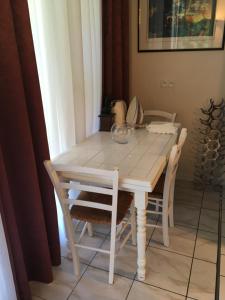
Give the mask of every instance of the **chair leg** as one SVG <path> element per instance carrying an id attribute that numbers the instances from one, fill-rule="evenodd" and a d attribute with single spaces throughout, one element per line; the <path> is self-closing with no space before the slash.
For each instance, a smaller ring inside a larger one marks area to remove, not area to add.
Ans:
<path id="1" fill-rule="evenodd" d="M 88 235 L 91 237 L 93 237 L 93 227 L 91 223 L 88 223 L 87 226 L 88 231 Z"/>
<path id="2" fill-rule="evenodd" d="M 169 239 L 168 224 L 168 215 L 167 213 L 163 213 L 162 225 L 163 235 L 163 242 L 166 247 L 169 247 Z"/>
<path id="3" fill-rule="evenodd" d="M 116 226 L 111 226 L 111 237 L 110 250 L 110 254 L 109 271 L 109 284 L 113 284 L 114 277 L 114 273 L 115 257 L 116 235 Z"/>
<path id="4" fill-rule="evenodd" d="M 65 223 L 67 230 L 66 228 L 69 244 L 72 256 L 73 263 L 73 267 L 75 275 L 79 276 L 80 274 L 80 263 L 79 258 L 76 247 L 75 246 L 75 242 L 73 229 L 72 222 L 70 218 L 70 216 L 66 217 L 68 218 L 64 218 Z"/>
<path id="5" fill-rule="evenodd" d="M 134 204 L 134 200 L 131 205 L 131 224 L 132 240 L 132 244 L 135 245 L 137 244 L 137 233 L 136 218 L 136 212 Z"/>
<path id="6" fill-rule="evenodd" d="M 174 196 L 175 180 L 172 185 L 171 192 L 170 190 L 169 208 L 170 206 L 169 215 L 169 221 L 170 227 L 174 227 Z"/>

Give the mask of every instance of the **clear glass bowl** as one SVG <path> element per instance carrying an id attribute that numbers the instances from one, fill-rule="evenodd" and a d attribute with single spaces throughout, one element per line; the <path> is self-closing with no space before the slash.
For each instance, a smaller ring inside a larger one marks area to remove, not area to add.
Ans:
<path id="1" fill-rule="evenodd" d="M 133 127 L 126 123 L 119 125 L 114 123 L 111 128 L 111 132 L 112 138 L 114 141 L 120 144 L 124 144 L 128 143 L 129 140 L 131 136 L 133 131 Z"/>

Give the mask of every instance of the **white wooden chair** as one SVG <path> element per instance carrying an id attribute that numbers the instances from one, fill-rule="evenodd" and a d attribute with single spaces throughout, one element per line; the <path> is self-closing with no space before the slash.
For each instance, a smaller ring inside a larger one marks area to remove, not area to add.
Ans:
<path id="1" fill-rule="evenodd" d="M 151 214 L 162 215 L 162 225 L 148 224 L 146 226 L 153 227 L 162 228 L 163 234 L 163 242 L 165 246 L 169 247 L 169 241 L 168 224 L 169 222 L 171 227 L 175 226 L 174 225 L 174 218 L 173 214 L 174 206 L 173 208 L 174 198 L 174 191 L 176 175 L 179 160 L 181 155 L 181 151 L 186 139 L 187 135 L 187 128 L 182 128 L 177 145 L 174 145 L 172 149 L 170 154 L 168 163 L 166 173 L 161 175 L 152 193 L 148 193 L 148 201 L 149 205 L 156 208 L 152 210 L 147 210 L 147 213 Z"/>
<path id="2" fill-rule="evenodd" d="M 161 119 L 159 120 L 164 119 L 171 122 L 175 122 L 176 117 L 176 113 L 171 113 L 163 111 L 157 110 L 148 110 L 144 111 L 144 117 L 153 117 L 154 119 L 158 118 Z"/>
<path id="3" fill-rule="evenodd" d="M 74 269 L 75 274 L 80 275 L 79 257 L 77 251 L 77 247 L 104 253 L 110 255 L 109 270 L 109 283 L 112 284 L 114 276 L 114 267 L 115 255 L 125 244 L 131 235 L 132 237 L 132 243 L 136 245 L 136 220 L 132 194 L 126 192 L 118 191 L 118 170 L 110 171 L 81 167 L 72 167 L 53 166 L 50 161 L 45 161 L 44 163 L 48 173 L 54 186 L 61 205 L 65 221 L 69 244 L 72 256 Z M 81 244 L 82 238 L 87 229 L 89 223 L 107 224 L 111 224 L 111 241 L 109 250 L 105 250 L 84 245 Z M 77 241 L 75 241 L 73 223 L 72 219 L 86 222 Z M 71 191 L 80 191 L 79 197 L 75 198 L 71 197 Z M 116 243 L 120 238 L 122 234 L 125 236 L 118 247 L 116 247 Z M 126 235 L 124 233 L 128 225 L 131 225 L 131 228 Z M 125 217 L 130 209 L 131 214 L 127 219 Z"/>

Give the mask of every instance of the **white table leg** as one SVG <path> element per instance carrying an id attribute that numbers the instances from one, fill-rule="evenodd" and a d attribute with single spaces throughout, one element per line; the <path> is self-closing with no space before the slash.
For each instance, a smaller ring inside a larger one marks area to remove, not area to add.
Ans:
<path id="1" fill-rule="evenodd" d="M 145 280 L 146 266 L 146 217 L 147 197 L 147 193 L 138 191 L 139 192 L 135 192 L 135 206 L 137 209 L 137 255 L 137 262 L 138 268 L 137 272 L 138 276 L 138 279 L 142 281 Z"/>

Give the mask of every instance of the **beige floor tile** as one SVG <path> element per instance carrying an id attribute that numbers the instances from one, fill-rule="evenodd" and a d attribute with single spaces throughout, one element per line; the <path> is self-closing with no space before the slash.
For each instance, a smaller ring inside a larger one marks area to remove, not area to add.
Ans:
<path id="1" fill-rule="evenodd" d="M 170 243 L 169 247 L 165 247 L 163 244 L 162 231 L 161 229 L 157 229 L 155 230 L 151 239 L 150 246 L 158 248 L 163 249 L 192 257 L 193 255 L 195 241 L 196 235 L 196 229 L 192 228 L 177 226 L 173 228 L 170 228 L 169 231 Z"/>
<path id="2" fill-rule="evenodd" d="M 221 233 L 222 237 L 225 237 L 225 224 L 223 221 L 221 224 Z"/>
<path id="3" fill-rule="evenodd" d="M 225 277 L 220 276 L 220 299 L 219 297 L 220 300 L 225 299 Z"/>
<path id="4" fill-rule="evenodd" d="M 219 208 L 219 199 L 215 198 L 206 198 L 206 199 L 204 198 L 202 203 L 202 207 L 206 209 L 217 210 L 218 212 Z"/>
<path id="5" fill-rule="evenodd" d="M 175 200 L 179 201 L 180 202 L 184 202 L 191 205 L 192 204 L 195 206 L 200 206 L 201 204 L 203 193 L 195 190 L 181 188 L 177 187 L 175 190 L 174 196 Z"/>
<path id="6" fill-rule="evenodd" d="M 137 282 L 135 281 L 132 287 L 128 297 L 127 300 L 147 299 L 152 300 L 185 300 L 185 297 L 172 293 L 168 291 L 163 290 L 159 288 L 156 288 L 152 286 L 139 282 Z"/>
<path id="7" fill-rule="evenodd" d="M 136 246 L 126 244 L 123 249 L 121 249 L 115 260 L 115 273 L 132 279 L 134 278 L 137 268 L 137 250 Z M 108 271 L 109 267 L 109 255 L 101 253 L 98 253 L 92 262 L 91 265 L 102 269 Z M 104 243 L 102 247 L 104 249 L 109 249 L 110 245 L 110 241 L 107 239 Z"/>
<path id="8" fill-rule="evenodd" d="M 218 219 L 219 215 L 217 211 L 205 209 L 202 209 L 201 212 L 199 228 L 200 230 L 204 230 L 212 232 L 218 232 Z"/>
<path id="9" fill-rule="evenodd" d="M 201 200 L 202 199 L 193 197 L 187 198 L 186 196 L 178 197 L 180 196 L 175 196 L 174 203 L 175 208 L 177 204 L 178 205 L 183 205 L 189 207 L 195 207 L 200 208 L 201 206 Z"/>
<path id="10" fill-rule="evenodd" d="M 199 198 L 201 199 L 203 195 L 203 193 L 204 192 L 193 189 L 188 188 L 184 188 L 177 186 L 175 188 L 175 197 L 177 194 L 178 198 L 180 198 L 178 197 L 189 199 L 191 197 Z"/>
<path id="11" fill-rule="evenodd" d="M 217 259 L 217 243 L 218 237 L 217 233 L 212 233 L 201 231 L 199 229 L 198 233 L 195 250 L 194 257 L 200 259 L 215 263 L 216 263 Z"/>
<path id="12" fill-rule="evenodd" d="M 225 276 L 225 255 L 221 255 L 221 260 L 220 271 L 220 275 Z"/>
<path id="13" fill-rule="evenodd" d="M 114 281 L 113 285 L 108 284 L 108 272 L 107 272 L 89 267 L 76 287 L 69 299 L 70 300 L 124 300 L 127 295 L 133 281 L 120 276 L 115 275 Z"/>
<path id="14" fill-rule="evenodd" d="M 86 232 L 82 239 L 80 243 L 86 246 L 97 248 L 101 247 L 102 243 L 103 243 L 106 237 L 107 236 L 103 234 L 95 231 L 93 237 L 88 236 L 87 232 Z M 95 251 L 84 249 L 79 248 L 78 251 L 80 259 L 80 262 L 85 264 L 89 264 L 91 260 L 92 260 L 96 253 Z M 66 258 L 72 259 L 71 253 L 68 248 L 68 246 L 64 245 L 66 246 L 61 247 L 61 255 Z M 79 238 L 80 234 L 80 230 L 79 229 L 75 232 L 75 236 L 76 242 Z"/>
<path id="15" fill-rule="evenodd" d="M 225 210 L 223 208 L 222 213 L 222 222 L 225 222 Z"/>
<path id="16" fill-rule="evenodd" d="M 40 297 L 46 300 L 66 300 L 72 291 L 72 289 L 66 285 L 57 283 L 54 282 L 49 284 L 45 284 L 38 282 L 36 282 L 32 281 L 31 283 L 30 281 L 30 286 L 32 295 L 35 296 Z"/>
<path id="17" fill-rule="evenodd" d="M 191 258 L 187 257 L 174 253 L 154 248 L 148 248 L 146 258 L 147 258 L 146 271 L 146 277 L 145 282 L 152 285 L 183 295 L 186 295 L 187 290 L 187 286 L 190 272 L 191 264 Z"/>
<path id="18" fill-rule="evenodd" d="M 220 193 L 215 191 L 206 191 L 205 190 L 203 199 L 206 200 L 216 201 L 216 202 L 220 200 Z"/>
<path id="19" fill-rule="evenodd" d="M 221 254 L 225 255 L 225 238 L 221 237 Z"/>
<path id="20" fill-rule="evenodd" d="M 98 234 L 98 233 L 106 235 L 107 234 L 110 232 L 110 225 L 106 224 L 92 224 L 93 232 Z M 80 221 L 77 227 L 76 228 L 76 232 L 81 232 L 82 229 L 85 223 L 85 222 Z"/>
<path id="21" fill-rule="evenodd" d="M 101 234 L 98 233 L 94 233 L 93 237 L 89 237 L 87 234 L 82 238 L 80 243 L 85 245 L 86 246 L 94 247 L 95 248 L 99 248 L 102 244 L 104 242 L 105 236 Z M 81 263 L 88 264 L 89 264 L 91 260 L 92 260 L 96 253 L 96 252 L 91 250 L 85 249 L 81 249 L 81 247 L 78 251 L 80 258 Z M 77 240 L 79 235 L 78 233 L 77 233 L 75 234 L 76 238 Z"/>
<path id="22" fill-rule="evenodd" d="M 175 205 L 174 210 L 174 214 L 175 224 L 179 225 L 188 226 L 194 227 L 197 228 L 199 217 L 200 212 L 200 208 L 187 206 L 183 205 Z"/>
<path id="23" fill-rule="evenodd" d="M 98 233 L 106 235 L 110 232 L 110 225 L 106 224 L 92 224 L 93 230 L 94 233 Z M 82 229 L 85 223 L 86 222 L 79 221 L 79 223 L 76 228 L 76 232 L 81 232 Z"/>
<path id="24" fill-rule="evenodd" d="M 194 185 L 192 181 L 189 181 L 180 179 L 176 179 L 176 183 L 175 184 L 176 188 L 180 188 L 187 189 L 191 190 L 194 189 Z"/>
<path id="25" fill-rule="evenodd" d="M 111 225 L 105 224 L 93 224 L 93 231 L 99 233 L 105 234 L 109 234 L 111 229 L 110 226 Z"/>
<path id="26" fill-rule="evenodd" d="M 188 296 L 195 299 L 202 300 L 214 300 L 215 298 L 215 288 L 216 270 L 216 266 L 215 264 L 202 261 L 194 259 L 192 269 L 189 288 L 188 292 Z"/>
<path id="27" fill-rule="evenodd" d="M 53 267 L 53 270 L 54 282 L 57 283 L 65 285 L 71 288 L 72 289 L 80 278 L 80 276 L 76 276 L 74 273 L 72 260 L 71 260 L 67 258 L 62 258 L 61 261 L 61 265 L 57 267 Z M 80 267 L 81 269 L 81 276 L 85 270 L 86 270 L 87 266 L 83 264 L 82 263 Z"/>

